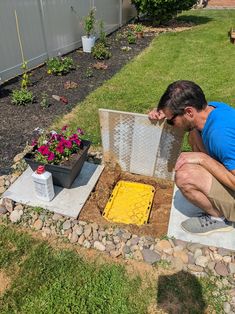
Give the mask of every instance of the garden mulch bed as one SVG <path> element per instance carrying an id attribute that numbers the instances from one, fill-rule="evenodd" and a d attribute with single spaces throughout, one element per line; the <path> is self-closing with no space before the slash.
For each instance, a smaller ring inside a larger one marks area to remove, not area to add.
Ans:
<path id="1" fill-rule="evenodd" d="M 10 95 L 13 90 L 20 88 L 20 77 L 16 78 L 0 86 L 0 104 L 1 108 L 0 113 L 0 175 L 6 174 L 10 173 L 14 156 L 22 151 L 27 143 L 31 143 L 33 136 L 33 132 L 35 128 L 47 128 L 54 122 L 56 118 L 62 116 L 67 113 L 90 93 L 119 71 L 126 63 L 138 54 L 149 45 L 152 40 L 158 33 L 172 31 L 181 31 L 192 27 L 192 23 L 180 22 L 174 21 L 164 27 L 154 28 L 150 27 L 146 27 L 144 38 L 138 39 L 136 44 L 130 45 L 132 49 L 129 51 L 122 51 L 120 47 L 128 46 L 126 35 L 128 26 L 126 26 L 113 33 L 107 38 L 110 49 L 112 53 L 112 57 L 104 62 L 107 66 L 107 70 L 98 70 L 93 68 L 93 65 L 98 62 L 88 53 L 83 53 L 81 48 L 68 54 L 68 56 L 72 57 L 77 68 L 64 76 L 55 76 L 47 74 L 47 69 L 45 65 L 32 70 L 30 78 L 31 84 L 29 88 L 33 93 L 35 97 L 34 103 L 23 106 L 19 106 L 11 104 Z M 50 105 L 47 109 L 40 106 L 43 93 L 47 93 Z M 66 97 L 69 100 L 67 105 L 52 98 L 52 94 Z M 69 89 L 65 89 L 64 85 L 68 80 L 78 84 L 77 88 Z M 87 73 L 87 69 L 92 69 L 93 76 L 88 78 Z"/>
<path id="2" fill-rule="evenodd" d="M 22 152 L 27 142 L 31 143 L 33 136 L 33 131 L 36 127 L 43 128 L 49 127 L 58 116 L 62 116 L 67 113 L 90 93 L 119 71 L 127 62 L 148 46 L 154 36 L 153 32 L 146 34 L 144 38 L 137 41 L 137 43 L 131 46 L 131 50 L 127 52 L 121 50 L 121 46 L 128 46 L 127 39 L 122 38 L 122 34 L 126 31 L 125 27 L 107 37 L 110 49 L 112 53 L 112 57 L 104 62 L 107 66 L 106 70 L 98 69 L 94 69 L 93 65 L 98 62 L 88 53 L 83 53 L 81 48 L 68 54 L 75 61 L 76 69 L 63 76 L 55 76 L 47 74 L 47 70 L 46 66 L 42 66 L 33 70 L 31 73 L 30 80 L 32 84 L 29 88 L 35 96 L 35 100 L 33 104 L 28 104 L 25 106 L 19 106 L 11 104 L 10 97 L 12 90 L 20 88 L 20 78 L 16 78 L 1 86 L 0 93 L 0 104 L 1 108 L 0 115 L 0 175 L 9 173 L 15 155 Z M 43 92 L 47 93 L 50 105 L 48 108 L 41 108 L 40 103 Z M 52 98 L 52 94 L 66 97 L 69 100 L 67 105 Z M 64 89 L 64 83 L 68 81 L 72 81 L 78 84 L 77 88 L 69 89 Z M 87 75 L 87 69 L 91 69 L 93 76 L 88 78 Z"/>

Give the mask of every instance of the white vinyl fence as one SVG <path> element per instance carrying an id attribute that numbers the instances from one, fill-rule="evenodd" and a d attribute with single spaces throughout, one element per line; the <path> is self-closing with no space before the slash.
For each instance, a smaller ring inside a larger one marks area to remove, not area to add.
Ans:
<path id="1" fill-rule="evenodd" d="M 21 69 L 22 63 L 22 58 L 28 62 L 28 68 L 32 68 L 41 64 L 49 57 L 67 53 L 81 46 L 81 36 L 85 34 L 82 25 L 82 21 L 92 7 L 96 7 L 96 19 L 104 21 L 106 33 L 108 34 L 117 29 L 136 15 L 135 8 L 131 5 L 131 0 L 0 0 L 0 83 L 5 81 L 22 73 Z"/>

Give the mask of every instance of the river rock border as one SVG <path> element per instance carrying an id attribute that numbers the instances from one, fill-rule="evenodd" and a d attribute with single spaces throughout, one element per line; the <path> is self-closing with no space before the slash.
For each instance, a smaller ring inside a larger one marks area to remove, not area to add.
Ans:
<path id="1" fill-rule="evenodd" d="M 235 251 L 209 246 L 210 247 L 196 243 L 190 243 L 180 240 L 167 238 L 163 239 L 135 235 L 120 227 L 103 227 L 94 222 L 92 223 L 62 216 L 37 207 L 35 208 L 16 203 L 10 199 L 0 199 L 0 222 L 8 224 L 10 223 L 29 228 L 41 233 L 44 238 L 48 238 L 51 236 L 63 238 L 70 243 L 84 247 L 88 249 L 92 248 L 116 258 L 133 259 L 164 268 L 170 268 L 176 271 L 186 271 L 198 277 L 210 276 L 219 289 L 218 297 L 224 297 L 224 313 L 235 313 Z M 10 175 L 5 175 L 0 177 L 0 196 L 17 178 L 25 168 L 25 164 L 21 159 L 25 151 L 19 156 L 17 155 L 13 166 L 14 172 Z M 89 156 L 95 163 L 99 162 L 101 155 L 100 153 L 94 153 Z"/>

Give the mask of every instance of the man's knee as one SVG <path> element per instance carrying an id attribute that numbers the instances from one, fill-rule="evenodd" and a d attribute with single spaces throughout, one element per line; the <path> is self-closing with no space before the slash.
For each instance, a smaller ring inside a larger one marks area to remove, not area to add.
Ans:
<path id="1" fill-rule="evenodd" d="M 175 182 L 178 188 L 181 189 L 187 189 L 192 186 L 193 181 L 194 173 L 192 169 L 191 165 L 187 164 L 184 164 L 177 172 L 176 170 L 175 177 Z"/>

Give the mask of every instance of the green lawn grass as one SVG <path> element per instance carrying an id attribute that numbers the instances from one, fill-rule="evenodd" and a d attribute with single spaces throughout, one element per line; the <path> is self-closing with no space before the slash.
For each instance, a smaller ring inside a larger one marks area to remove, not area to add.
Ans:
<path id="1" fill-rule="evenodd" d="M 180 16 L 181 20 L 194 22 L 196 26 L 189 30 L 175 33 L 165 33 L 160 35 L 155 38 L 150 46 L 132 61 L 125 66 L 121 71 L 90 95 L 81 103 L 67 116 L 57 121 L 56 126 L 59 127 L 66 123 L 74 127 L 80 126 L 85 130 L 88 138 L 96 145 L 101 144 L 100 135 L 98 113 L 98 108 L 105 108 L 133 112 L 146 113 L 150 108 L 154 107 L 170 82 L 181 79 L 192 80 L 199 84 L 203 89 L 209 102 L 213 100 L 226 102 L 234 106 L 235 104 L 235 46 L 229 42 L 228 31 L 235 22 L 235 10 L 196 10 L 185 13 Z"/>
<path id="2" fill-rule="evenodd" d="M 226 290 L 219 288 L 211 281 L 210 277 L 200 280 L 194 276 L 184 271 L 173 273 L 165 267 L 165 263 L 158 263 L 157 268 L 158 277 L 150 273 L 146 273 L 143 267 L 142 276 L 133 270 L 129 275 L 123 265 L 103 261 L 92 258 L 88 261 L 81 257 L 71 249 L 53 248 L 46 242 L 33 238 L 29 235 L 21 232 L 15 227 L 0 225 L 0 274 L 4 272 L 10 283 L 7 289 L 1 294 L 2 283 L 0 281 L 0 314 L 7 314 L 99 314 L 147 314 L 156 313 L 148 310 L 153 305 L 157 306 L 157 310 L 163 309 L 168 313 L 203 313 L 207 307 L 219 314 L 222 313 L 223 303 L 226 299 Z"/>
<path id="3" fill-rule="evenodd" d="M 213 294 L 216 286 L 206 279 L 200 281 L 186 274 L 167 277 L 163 275 L 162 280 L 143 288 L 141 278 L 137 276 L 130 277 L 123 266 L 85 261 L 73 251 L 59 249 L 55 250 L 46 243 L 35 240 L 8 227 L 0 226 L 0 271 L 4 271 L 11 279 L 11 285 L 0 298 L 0 314 L 63 313 L 95 314 L 99 313 L 146 314 L 150 301 L 158 300 L 160 308 L 169 306 L 175 302 L 179 309 L 179 313 L 202 313 L 205 307 L 209 305 L 218 313 L 222 313 L 223 293 Z M 194 21 L 197 25 L 193 29 L 179 33 L 166 33 L 155 38 L 150 47 L 123 68 L 120 72 L 91 94 L 66 117 L 61 118 L 56 124 L 58 127 L 66 123 L 74 127 L 80 126 L 85 129 L 87 137 L 92 140 L 94 144 L 100 145 L 100 138 L 98 114 L 98 108 L 105 108 L 144 113 L 150 108 L 154 107 L 169 83 L 179 79 L 187 79 L 192 80 L 201 85 L 205 92 L 208 100 L 215 100 L 227 102 L 234 106 L 235 102 L 234 84 L 235 78 L 235 46 L 229 43 L 227 33 L 235 20 L 235 10 L 205 11 L 192 11 L 179 17 L 184 20 Z"/>
<path id="4" fill-rule="evenodd" d="M 20 233 L 9 227 L 0 226 L 0 271 L 5 271 L 12 278 L 11 286 L 0 299 L 0 314 L 10 314 L 14 313 L 21 314 L 53 314 L 51 313 L 60 314 L 70 313 L 85 314 L 107 313 L 118 314 L 146 314 L 148 305 L 154 294 L 154 287 L 149 286 L 143 290 L 141 278 L 137 276 L 130 277 L 126 272 L 123 266 L 115 264 L 100 264 L 96 262 L 90 262 L 86 261 L 70 250 L 55 250 L 46 243 L 34 240 L 28 235 Z"/>

